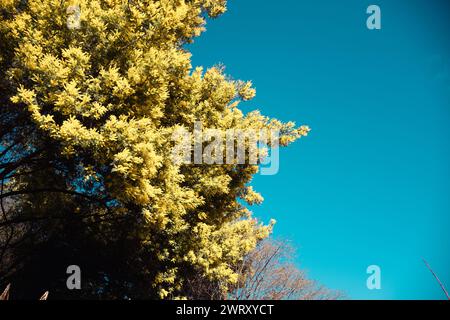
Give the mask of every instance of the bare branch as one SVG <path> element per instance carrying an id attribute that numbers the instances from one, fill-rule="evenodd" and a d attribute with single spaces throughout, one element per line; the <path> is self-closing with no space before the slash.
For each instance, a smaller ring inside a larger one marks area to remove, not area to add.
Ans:
<path id="1" fill-rule="evenodd" d="M 444 285 L 440 280 L 438 277 L 432 269 L 428 263 L 423 257 L 422 259 L 426 266 L 430 271 L 439 284 L 441 288 L 446 296 L 449 301 L 450 299 L 450 297 Z"/>

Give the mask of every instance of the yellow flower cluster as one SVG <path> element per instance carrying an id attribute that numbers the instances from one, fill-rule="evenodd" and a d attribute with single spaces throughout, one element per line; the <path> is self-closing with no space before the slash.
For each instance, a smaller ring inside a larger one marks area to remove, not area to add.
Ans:
<path id="1" fill-rule="evenodd" d="M 158 256 L 163 269 L 155 278 L 154 287 L 158 289 L 161 298 L 175 298 L 183 284 L 179 269 L 188 264 L 208 278 L 221 283 L 224 290 L 238 279 L 232 267 L 262 239 L 270 233 L 272 225 L 262 226 L 238 201 L 239 197 L 250 204 L 260 203 L 264 199 L 248 185 L 258 166 L 193 166 L 175 164 L 172 160 L 171 132 L 180 127 L 192 130 L 195 121 L 201 121 L 205 126 L 222 130 L 247 128 L 267 130 L 277 129 L 281 131 L 281 145 L 285 145 L 308 133 L 309 129 L 267 118 L 256 112 L 245 114 L 238 108 L 239 102 L 252 99 L 256 93 L 250 82 L 234 81 L 225 76 L 222 69 L 216 67 L 205 71 L 201 68 L 192 70 L 189 52 L 183 47 L 204 30 L 205 12 L 212 18 L 226 11 L 226 0 L 162 0 L 158 1 L 94 0 L 67 1 L 53 0 L 0 0 L 0 9 L 4 17 L 0 22 L 0 32 L 11 47 L 11 66 L 5 73 L 16 93 L 10 98 L 17 108 L 28 114 L 42 134 L 61 146 L 61 157 L 72 158 L 88 155 L 80 161 L 88 168 L 86 175 L 95 177 L 100 168 L 110 168 L 104 179 L 107 192 L 125 206 L 130 203 L 141 208 L 145 224 L 141 237 L 143 243 Z M 67 28 L 68 6 L 75 6 L 80 11 L 78 28 Z"/>

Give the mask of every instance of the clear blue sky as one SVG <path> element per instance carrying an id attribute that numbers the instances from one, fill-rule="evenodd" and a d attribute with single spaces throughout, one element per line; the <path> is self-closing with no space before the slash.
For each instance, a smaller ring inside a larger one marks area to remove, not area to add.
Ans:
<path id="1" fill-rule="evenodd" d="M 450 171 L 450 2 L 445 0 L 381 0 L 373 1 L 350 0 L 280 1 L 230 0 L 228 12 L 220 18 L 208 22 L 207 30 L 191 47 L 194 65 L 212 66 L 223 62 L 227 73 L 238 79 L 253 81 L 257 90 L 257 99 L 241 106 L 246 110 L 258 109 L 267 115 L 312 126 L 311 136 L 281 151 L 280 172 L 274 176 L 257 176 L 252 184 L 266 199 L 263 205 L 252 210 L 265 221 L 274 217 L 277 221 L 275 236 L 291 239 L 299 250 L 298 262 L 311 276 L 327 286 L 345 291 L 352 299 L 439 299 L 444 297 L 439 287 L 421 261 L 421 257 L 425 258 L 450 289 L 450 202 L 449 197 Z M 366 7 L 371 4 L 379 4 L 382 14 L 382 30 L 372 32 L 366 28 Z M 382 272 L 382 290 L 370 291 L 366 288 L 366 267 L 372 264 L 380 265 Z"/>

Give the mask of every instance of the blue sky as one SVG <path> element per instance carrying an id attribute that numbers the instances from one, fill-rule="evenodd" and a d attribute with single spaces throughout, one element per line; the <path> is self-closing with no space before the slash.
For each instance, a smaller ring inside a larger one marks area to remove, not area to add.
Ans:
<path id="1" fill-rule="evenodd" d="M 280 172 L 274 176 L 256 176 L 253 185 L 266 199 L 263 205 L 253 209 L 256 215 L 266 221 L 274 217 L 277 221 L 275 236 L 291 239 L 299 252 L 298 262 L 311 276 L 330 288 L 344 290 L 351 299 L 440 299 L 445 297 L 420 258 L 425 257 L 443 282 L 450 286 L 449 230 L 450 226 L 449 178 L 450 140 L 450 6 L 448 1 L 396 0 L 370 2 L 358 0 L 272 1 L 250 0 L 230 0 L 227 14 L 208 22 L 207 31 L 189 47 L 193 54 L 193 64 L 209 67 L 222 62 L 226 67 L 226 72 L 237 79 L 252 80 L 257 90 L 257 96 L 254 101 L 241 105 L 244 110 L 260 109 L 262 113 L 285 121 L 292 120 L 312 127 L 310 136 L 281 151 Z M 382 289 L 371 291 L 366 288 L 366 267 L 373 264 L 380 265 L 382 274 Z M 382 17 L 382 30 L 366 29 L 366 8 L 371 4 L 380 5 Z"/>

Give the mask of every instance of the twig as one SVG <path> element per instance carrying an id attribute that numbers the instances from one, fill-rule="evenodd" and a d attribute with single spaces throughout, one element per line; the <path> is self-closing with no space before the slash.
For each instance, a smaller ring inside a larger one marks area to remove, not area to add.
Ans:
<path id="1" fill-rule="evenodd" d="M 6 288 L 0 296 L 0 300 L 8 300 L 9 298 L 10 284 L 8 284 Z"/>
<path id="2" fill-rule="evenodd" d="M 428 263 L 423 257 L 422 259 L 426 266 L 430 271 L 435 278 L 439 284 L 441 288 L 445 294 L 448 300 L 450 300 L 450 297 L 445 287 L 438 277 L 432 269 Z"/>

